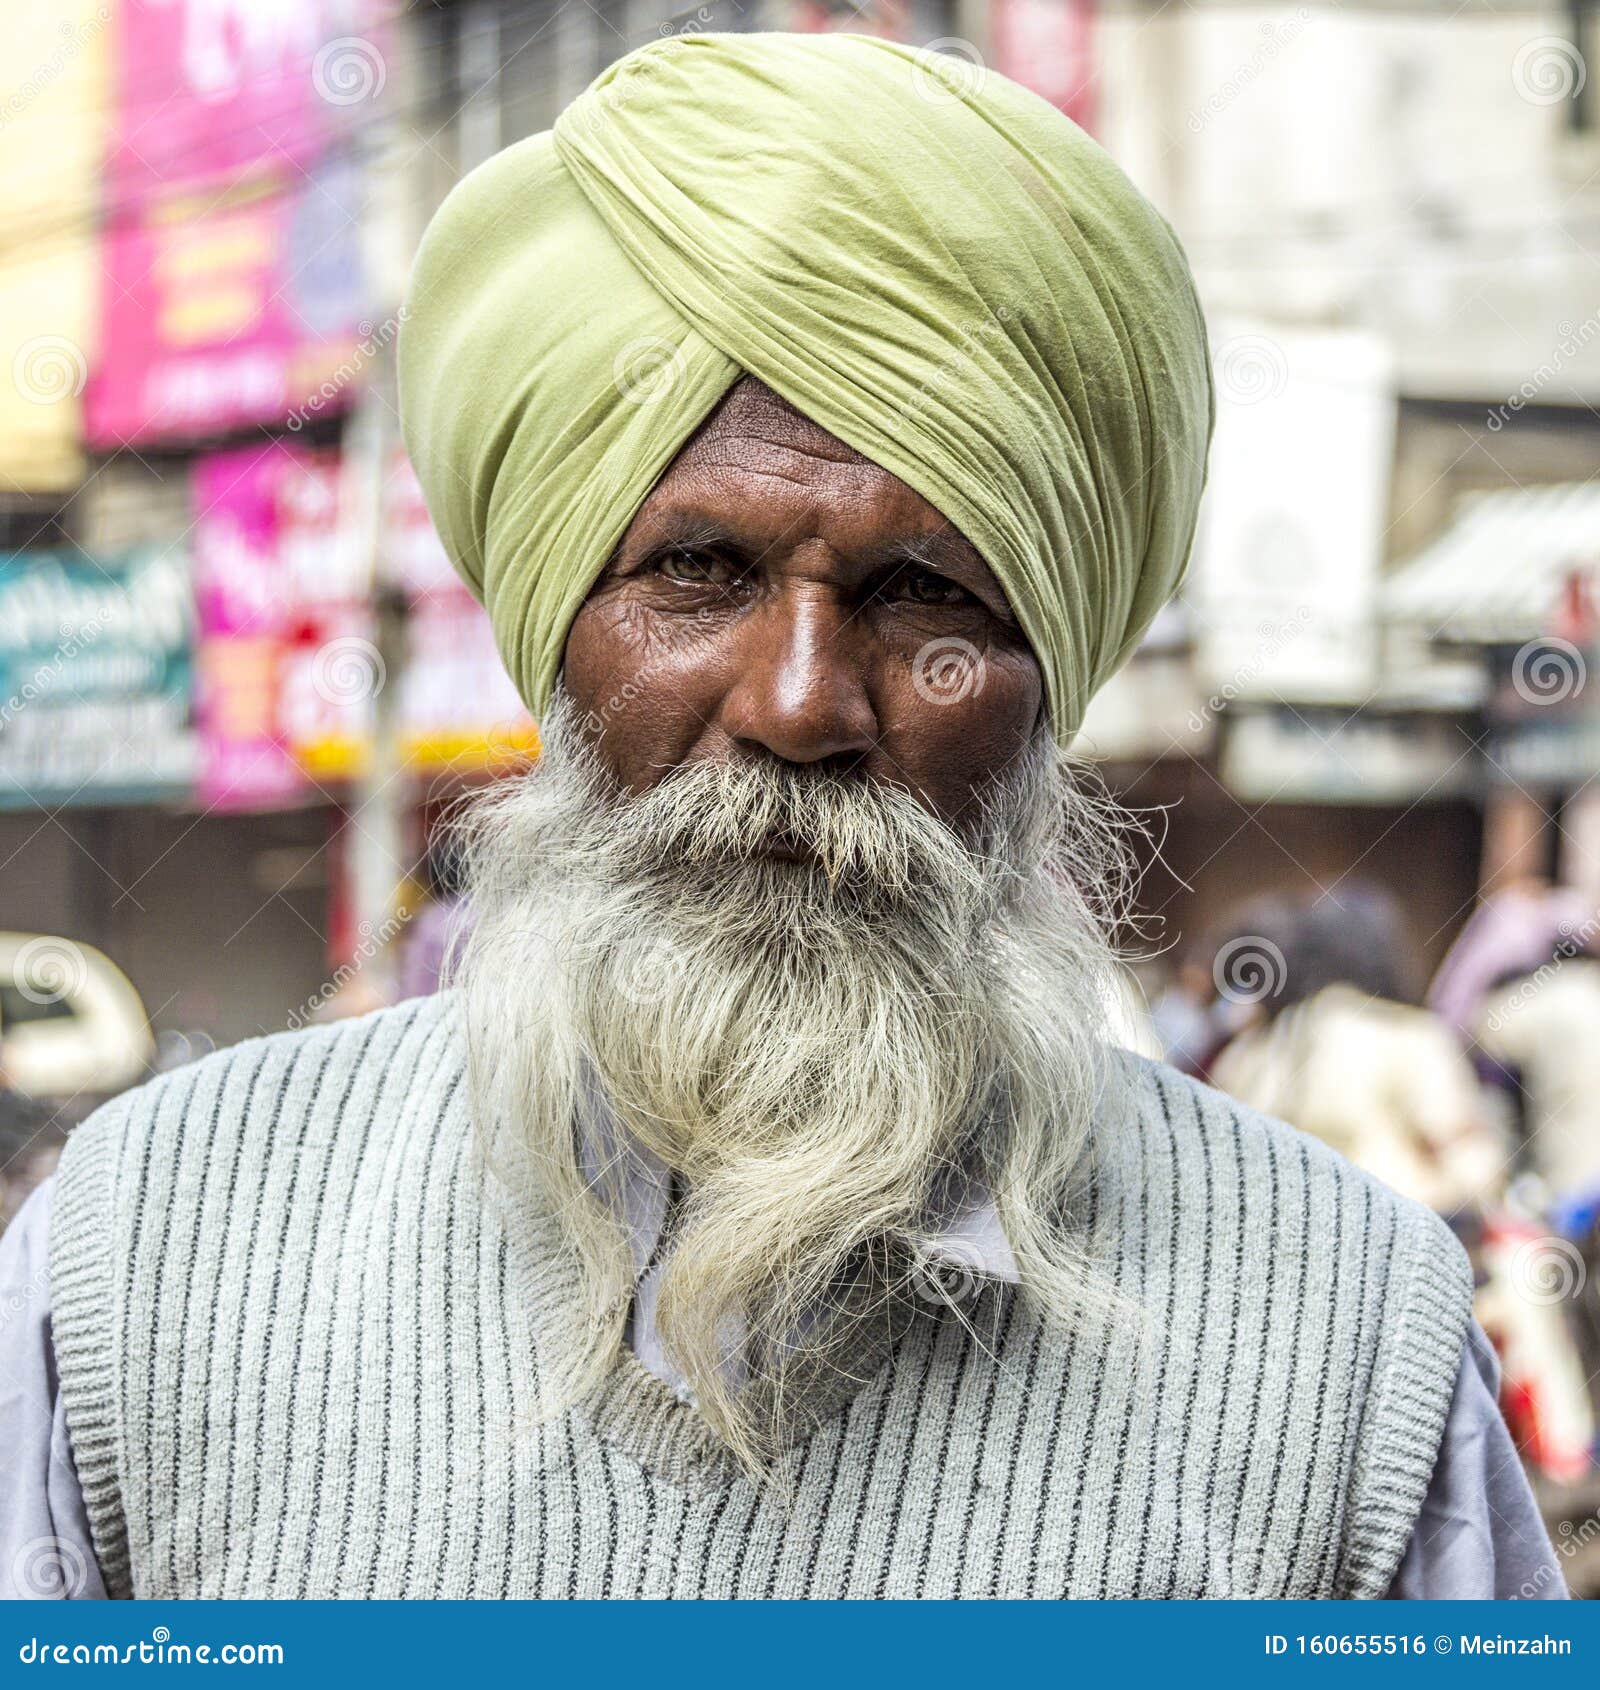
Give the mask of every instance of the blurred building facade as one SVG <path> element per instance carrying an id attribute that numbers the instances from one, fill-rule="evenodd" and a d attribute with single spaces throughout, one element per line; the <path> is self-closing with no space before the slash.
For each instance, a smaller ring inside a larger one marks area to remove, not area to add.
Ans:
<path id="1" fill-rule="evenodd" d="M 872 29 L 1018 77 L 1092 129 L 1163 208 L 1188 246 L 1212 321 L 1220 416 L 1211 487 L 1190 587 L 1092 712 L 1083 743 L 1131 803 L 1160 807 L 1145 900 L 1169 939 L 1205 927 L 1241 895 L 1364 874 L 1405 894 L 1424 955 L 1442 952 L 1486 878 L 1553 866 L 1600 894 L 1587 671 L 1600 511 L 1581 493 L 1598 459 L 1600 156 L 1579 9 L 1087 4 L 1087 0 L 717 0 L 693 9 L 633 0 L 461 0 L 457 3 L 40 0 L 0 88 L 0 326 L 0 928 L 58 933 L 97 946 L 128 970 L 159 1026 L 233 1038 L 318 1013 L 336 987 L 386 992 L 406 895 L 434 819 L 460 792 L 531 755 L 537 735 L 497 669 L 485 622 L 451 577 L 398 445 L 392 362 L 409 257 L 433 208 L 465 170 L 531 132 L 628 47 L 678 31 L 775 27 Z M 1572 487 L 1534 557 L 1526 504 L 1489 516 L 1467 496 L 1520 499 Z M 1461 616 L 1487 547 L 1510 594 Z"/>
<path id="2" fill-rule="evenodd" d="M 1593 809 L 1594 742 L 1578 724 L 1596 704 L 1587 603 L 1600 534 L 1580 489 L 1600 462 L 1600 110 L 1591 81 L 1591 10 L 1583 6 L 1435 7 L 1377 2 L 1355 6 L 1262 5 L 1110 10 L 1102 20 L 1097 134 L 1170 215 L 1190 254 L 1212 324 L 1220 418 L 1204 521 L 1191 581 L 1160 662 L 1188 672 L 1191 740 L 1176 759 L 1149 743 L 1118 761 L 1132 791 L 1183 792 L 1188 816 L 1174 816 L 1173 906 L 1190 927 L 1240 892 L 1333 883 L 1354 869 L 1404 894 L 1424 961 L 1435 962 L 1479 891 L 1511 874 L 1551 874 L 1600 895 Z M 1512 501 L 1492 540 L 1492 574 L 1518 591 L 1483 607 L 1485 552 L 1450 542 L 1481 492 Z M 1141 721 L 1134 671 L 1101 712 L 1125 740 Z M 1579 483 L 1556 527 L 1536 521 L 1543 489 Z"/>

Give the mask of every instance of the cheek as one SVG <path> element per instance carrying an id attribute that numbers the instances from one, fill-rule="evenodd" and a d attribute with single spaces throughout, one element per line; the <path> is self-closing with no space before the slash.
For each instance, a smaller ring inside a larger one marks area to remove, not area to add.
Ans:
<path id="1" fill-rule="evenodd" d="M 931 669 L 925 664 L 900 667 L 886 679 L 884 721 L 890 726 L 882 747 L 900 771 L 947 821 L 959 817 L 986 782 L 1023 750 L 1038 727 L 1043 709 L 1043 680 L 1039 665 L 1029 650 L 1010 647 L 990 650 L 976 664 L 957 658 Z"/>
<path id="2" fill-rule="evenodd" d="M 569 633 L 563 664 L 563 682 L 577 712 L 581 732 L 598 750 L 603 762 L 628 790 L 641 793 L 690 756 L 715 710 L 717 679 L 706 663 L 702 630 L 678 626 L 665 633 L 657 620 L 642 612 L 624 592 L 598 593 L 583 605 Z"/>

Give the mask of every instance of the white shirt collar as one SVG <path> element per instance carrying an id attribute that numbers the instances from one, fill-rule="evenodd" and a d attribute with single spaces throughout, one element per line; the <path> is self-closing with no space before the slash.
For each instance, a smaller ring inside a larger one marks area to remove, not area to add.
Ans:
<path id="1" fill-rule="evenodd" d="M 637 1279 L 628 1339 L 636 1359 L 687 1400 L 686 1385 L 664 1352 L 657 1329 L 656 1312 L 662 1263 L 655 1259 L 666 1222 L 671 1180 L 670 1170 L 658 1156 L 616 1129 L 613 1117 L 594 1091 L 590 1094 L 589 1124 L 580 1133 L 580 1153 L 585 1179 L 627 1231 Z M 1019 1280 L 1014 1254 L 1005 1235 L 993 1196 L 981 1182 L 969 1179 L 944 1206 L 949 1218 L 923 1240 L 930 1274 L 941 1280 L 989 1279 L 1014 1284 Z"/>

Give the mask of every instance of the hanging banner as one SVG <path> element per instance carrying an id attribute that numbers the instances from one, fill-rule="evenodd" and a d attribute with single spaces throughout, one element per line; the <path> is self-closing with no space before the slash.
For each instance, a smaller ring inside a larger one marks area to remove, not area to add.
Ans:
<path id="1" fill-rule="evenodd" d="M 200 457 L 192 476 L 195 588 L 198 610 L 198 717 L 201 739 L 198 797 L 206 806 L 231 810 L 279 807 L 314 797 L 317 781 L 346 779 L 361 770 L 370 740 L 370 714 L 377 683 L 367 577 L 341 510 L 341 475 L 338 454 L 271 442 Z"/>
<path id="2" fill-rule="evenodd" d="M 101 352 L 86 395 L 86 427 L 92 447 L 201 438 L 260 424 L 285 424 L 337 405 L 356 384 L 372 325 L 361 322 L 363 287 L 359 246 L 361 187 L 357 144 L 387 78 L 365 4 L 320 0 L 265 7 L 246 0 L 120 0 L 114 19 L 111 137 L 106 163 Z"/>
<path id="3" fill-rule="evenodd" d="M 23 553 L 0 557 L 0 808 L 148 801 L 186 796 L 193 777 L 196 747 L 191 722 L 191 642 L 193 611 L 187 562 L 181 550 L 151 549 L 116 559 L 88 561 L 77 554 Z"/>
<path id="4" fill-rule="evenodd" d="M 403 762 L 414 771 L 430 774 L 450 770 L 468 773 L 519 761 L 537 753 L 539 742 L 536 728 L 501 661 L 487 615 L 454 571 L 433 526 L 413 470 L 403 453 L 397 453 L 385 484 L 383 556 L 386 581 L 406 599 L 406 665 L 396 706 Z"/>
<path id="5" fill-rule="evenodd" d="M 993 0 L 990 16 L 993 68 L 1042 96 L 1085 129 L 1093 130 L 1095 114 L 1095 52 L 1094 9 L 1088 0 Z"/>

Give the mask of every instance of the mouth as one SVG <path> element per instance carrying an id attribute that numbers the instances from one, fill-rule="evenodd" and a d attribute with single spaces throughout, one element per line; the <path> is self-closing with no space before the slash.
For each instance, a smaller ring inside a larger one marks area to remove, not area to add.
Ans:
<path id="1" fill-rule="evenodd" d="M 814 864 L 817 856 L 811 846 L 797 835 L 787 832 L 778 832 L 769 835 L 760 842 L 756 849 L 756 856 L 767 861 L 798 865 Z"/>

